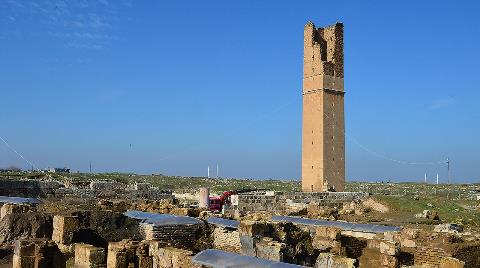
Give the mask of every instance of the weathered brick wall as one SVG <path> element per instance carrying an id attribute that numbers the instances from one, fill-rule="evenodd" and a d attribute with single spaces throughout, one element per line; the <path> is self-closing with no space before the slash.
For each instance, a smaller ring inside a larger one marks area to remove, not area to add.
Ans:
<path id="1" fill-rule="evenodd" d="M 63 255 L 58 248 L 54 242 L 46 239 L 27 239 L 23 240 L 17 240 L 15 244 L 12 268 L 50 268 L 52 267 L 61 268 L 65 267 L 65 259 Z"/>
<path id="2" fill-rule="evenodd" d="M 228 230 L 230 229 L 220 227 L 216 227 L 213 232 L 214 244 L 214 248 L 219 249 L 230 252 L 236 253 L 240 253 L 241 249 L 241 246 L 239 232 L 236 230 Z"/>
<path id="3" fill-rule="evenodd" d="M 352 201 L 358 200 L 368 196 L 368 193 L 352 192 L 317 192 L 313 193 L 303 192 L 281 193 L 277 192 L 273 195 L 257 194 L 241 194 L 235 197 L 237 203 L 232 203 L 232 209 L 242 212 L 251 212 L 266 211 L 274 213 L 284 213 L 287 209 L 287 199 L 289 203 L 300 203 L 304 204 L 315 201 L 324 206 L 335 207 L 341 208 L 344 203 L 349 203 Z"/>
<path id="4" fill-rule="evenodd" d="M 54 195 L 56 189 L 63 187 L 64 186 L 60 182 L 52 181 L 25 180 L 0 180 L 0 195 L 10 196 L 33 197 L 44 197 Z"/>
<path id="5" fill-rule="evenodd" d="M 344 203 L 362 199 L 368 196 L 368 193 L 358 192 L 297 192 L 293 192 L 291 193 L 285 193 L 285 197 L 297 203 L 308 203 L 313 201 L 318 202 L 327 206 L 337 206 Z"/>
<path id="6" fill-rule="evenodd" d="M 144 236 L 145 240 L 154 240 L 160 242 L 161 245 L 173 247 L 190 250 L 194 249 L 194 245 L 196 241 L 198 232 L 202 225 L 196 224 L 187 224 L 169 225 L 155 226 L 151 224 L 140 224 L 140 229 Z"/>
<path id="7" fill-rule="evenodd" d="M 414 253 L 414 264 L 417 265 L 421 265 L 427 268 L 435 268 L 440 266 L 442 259 L 449 257 L 451 256 L 448 252 L 441 248 L 429 246 L 417 246 Z"/>
<path id="8" fill-rule="evenodd" d="M 271 196 L 263 195 L 239 195 L 238 201 L 238 205 L 236 207 L 237 211 L 247 212 L 270 211 L 268 212 L 280 213 L 286 210 L 286 201 L 284 197 L 280 195 Z"/>

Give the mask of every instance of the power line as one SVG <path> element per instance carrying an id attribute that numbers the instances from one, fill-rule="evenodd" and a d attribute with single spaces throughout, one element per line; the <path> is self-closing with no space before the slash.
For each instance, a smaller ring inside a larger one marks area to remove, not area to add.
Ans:
<path id="1" fill-rule="evenodd" d="M 21 154 L 11 146 L 9 144 L 1 135 L 0 138 L 5 145 L 17 155 L 22 159 L 28 163 L 30 167 L 35 167 L 36 170 L 36 166 L 33 163 L 28 160 Z"/>
<path id="2" fill-rule="evenodd" d="M 344 129 L 341 129 L 341 131 L 347 139 L 351 140 L 352 141 L 365 151 L 379 158 L 390 161 L 400 164 L 413 165 L 436 165 L 448 163 L 448 159 L 447 157 L 447 161 L 442 161 L 422 162 L 418 162 L 399 160 L 385 155 L 372 150 L 363 145 L 350 135 L 347 135 L 347 134 Z M 319 111 L 322 112 L 324 116 L 331 120 L 333 119 L 325 113 L 326 112 L 319 110 L 321 109 L 315 108 Z"/>

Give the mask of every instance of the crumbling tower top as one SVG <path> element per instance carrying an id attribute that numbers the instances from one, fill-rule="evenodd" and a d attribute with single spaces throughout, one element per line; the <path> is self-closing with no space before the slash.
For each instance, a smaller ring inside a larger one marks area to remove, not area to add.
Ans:
<path id="1" fill-rule="evenodd" d="M 304 28 L 304 78 L 307 79 L 319 75 L 327 75 L 333 77 L 340 78 L 344 78 L 344 65 L 343 42 L 343 23 L 338 23 L 322 28 L 316 28 L 312 22 L 308 22 Z"/>

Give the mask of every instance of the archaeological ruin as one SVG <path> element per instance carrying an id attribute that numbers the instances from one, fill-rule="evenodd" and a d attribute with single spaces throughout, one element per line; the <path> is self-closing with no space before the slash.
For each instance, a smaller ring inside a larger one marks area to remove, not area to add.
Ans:
<path id="1" fill-rule="evenodd" d="M 318 29 L 309 21 L 304 29 L 303 128 L 302 163 L 302 180 L 290 182 L 270 180 L 250 189 L 239 185 L 252 185 L 253 181 L 225 179 L 169 177 L 157 175 L 137 176 L 133 174 L 77 174 L 49 175 L 26 172 L 15 177 L 9 174 L 0 178 L 0 267 L 27 268 L 163 268 L 286 267 L 347 268 L 480 268 L 480 235 L 477 217 L 480 206 L 477 199 L 441 207 L 440 200 L 448 203 L 480 192 L 477 186 L 459 186 L 460 190 L 453 195 L 447 185 L 434 188 L 404 185 L 377 183 L 349 185 L 345 183 L 345 159 L 343 61 L 343 25 L 339 23 Z M 433 188 L 438 199 L 426 199 Z"/>

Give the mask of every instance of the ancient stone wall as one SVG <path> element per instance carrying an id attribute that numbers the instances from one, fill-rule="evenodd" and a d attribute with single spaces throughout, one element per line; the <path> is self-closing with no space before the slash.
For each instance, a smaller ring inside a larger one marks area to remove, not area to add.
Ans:
<path id="1" fill-rule="evenodd" d="M 0 213 L 0 219 L 1 219 L 7 215 L 15 213 L 25 213 L 30 211 L 34 211 L 36 210 L 35 207 L 29 204 L 12 204 L 8 203 L 1 206 Z"/>
<path id="2" fill-rule="evenodd" d="M 346 202 L 356 201 L 364 198 L 368 196 L 368 193 L 360 192 L 289 192 L 285 193 L 285 197 L 293 202 L 300 203 L 308 203 L 314 201 L 326 206 L 337 206 Z"/>
<path id="3" fill-rule="evenodd" d="M 235 199 L 232 203 L 231 209 L 241 212 L 254 212 L 265 211 L 278 214 L 286 212 L 289 207 L 293 204 L 299 203 L 300 204 L 307 204 L 311 202 L 318 202 L 318 204 L 324 206 L 342 208 L 345 203 L 349 203 L 353 201 L 361 199 L 369 195 L 367 193 L 351 192 L 317 192 L 313 193 L 295 192 L 290 193 L 276 193 L 272 195 L 258 194 L 243 194 L 235 196 L 232 200 Z"/>
<path id="4" fill-rule="evenodd" d="M 417 265 L 421 265 L 428 268 L 433 267 L 439 267 L 442 259 L 448 257 L 450 257 L 450 254 L 442 248 L 430 246 L 417 246 L 417 247 L 414 254 L 414 264 Z"/>
<path id="5" fill-rule="evenodd" d="M 178 224 L 155 226 L 151 224 L 141 224 L 141 231 L 143 234 L 145 240 L 153 240 L 158 241 L 161 245 L 165 246 L 173 247 L 190 250 L 194 249 L 198 233 L 201 226 L 197 224 Z"/>
<path id="6" fill-rule="evenodd" d="M 28 239 L 24 240 L 17 240 L 15 244 L 13 259 L 13 268 L 50 268 L 52 267 L 61 268 L 65 267 L 65 259 L 63 255 L 58 248 L 54 242 L 46 239 Z"/>
<path id="7" fill-rule="evenodd" d="M 28 180 L 0 180 L 0 195 L 8 196 L 31 197 L 43 197 L 52 196 L 55 194 L 55 190 L 64 186 L 61 183 L 56 181 L 50 181 Z"/>
<path id="8" fill-rule="evenodd" d="M 270 196 L 266 195 L 238 195 L 238 203 L 233 206 L 234 209 L 243 212 L 249 212 L 268 211 L 274 213 L 280 213 L 286 210 L 286 200 L 284 196 L 280 195 L 274 195 Z"/>
<path id="9" fill-rule="evenodd" d="M 218 227 L 216 227 L 213 232 L 214 246 L 217 250 L 218 249 L 234 253 L 240 253 L 241 247 L 239 232 L 237 230 L 233 230 L 228 228 Z"/>

